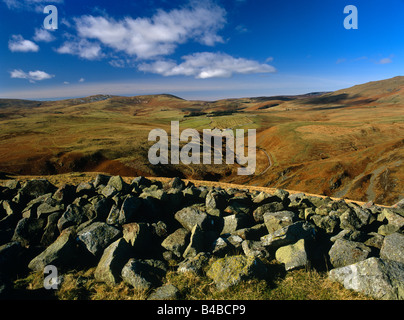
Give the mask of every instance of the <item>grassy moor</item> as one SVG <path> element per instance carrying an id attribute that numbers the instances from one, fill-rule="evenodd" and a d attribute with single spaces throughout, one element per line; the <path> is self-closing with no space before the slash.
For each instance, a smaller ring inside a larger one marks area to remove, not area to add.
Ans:
<path id="1" fill-rule="evenodd" d="M 404 77 L 396 77 L 391 79 L 367 83 L 335 92 L 290 96 L 261 97 L 210 101 L 190 101 L 168 94 L 129 97 L 102 95 L 56 101 L 0 100 L 0 171 L 14 175 L 50 175 L 75 172 L 102 172 L 124 176 L 179 177 L 188 179 L 216 181 L 254 186 L 279 188 L 360 201 L 371 201 L 384 205 L 391 205 L 399 201 L 404 185 Z M 170 121 L 179 121 L 181 131 L 187 128 L 197 129 L 202 136 L 202 129 L 257 129 L 257 166 L 254 176 L 237 176 L 237 165 L 217 164 L 183 165 L 150 165 L 147 152 L 153 143 L 148 141 L 148 133 L 155 128 L 161 128 L 170 133 Z"/>

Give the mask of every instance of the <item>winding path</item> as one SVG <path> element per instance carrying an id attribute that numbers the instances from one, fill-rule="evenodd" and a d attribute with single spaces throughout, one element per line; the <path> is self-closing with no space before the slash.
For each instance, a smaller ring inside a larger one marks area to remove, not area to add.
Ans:
<path id="1" fill-rule="evenodd" d="M 262 175 L 272 166 L 272 162 L 270 157 L 267 151 L 264 149 L 260 147 L 258 147 L 256 148 L 264 152 L 268 159 L 268 165 L 266 169 L 257 175 L 257 176 L 261 176 Z"/>

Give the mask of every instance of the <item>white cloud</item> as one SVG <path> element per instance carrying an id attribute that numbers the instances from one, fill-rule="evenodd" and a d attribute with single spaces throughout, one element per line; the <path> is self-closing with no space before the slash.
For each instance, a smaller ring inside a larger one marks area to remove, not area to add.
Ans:
<path id="1" fill-rule="evenodd" d="M 36 71 L 30 71 L 27 73 L 23 71 L 20 69 L 16 69 L 10 72 L 10 78 L 26 79 L 33 83 L 36 81 L 40 81 L 50 79 L 54 77 L 54 75 L 49 74 L 43 71 L 38 70 Z"/>
<path id="2" fill-rule="evenodd" d="M 80 78 L 79 81 L 81 83 L 85 81 L 85 79 L 84 78 Z"/>
<path id="3" fill-rule="evenodd" d="M 49 42 L 51 42 L 55 40 L 56 38 L 48 31 L 42 28 L 38 29 L 35 29 L 35 34 L 33 39 L 36 41 Z"/>
<path id="4" fill-rule="evenodd" d="M 239 26 L 238 24 L 235 28 L 235 32 L 236 31 L 241 34 L 249 32 L 248 28 L 241 24 Z"/>
<path id="5" fill-rule="evenodd" d="M 234 74 L 273 73 L 277 71 L 273 66 L 266 64 L 260 64 L 259 62 L 242 58 L 236 58 L 224 53 L 218 53 L 202 52 L 200 53 L 196 53 L 182 57 L 184 61 L 183 63 L 179 64 L 171 60 L 160 60 L 150 63 L 143 63 L 138 66 L 138 70 L 169 76 L 182 75 L 189 76 L 193 76 L 198 79 L 202 79 L 218 77 L 230 77 Z"/>
<path id="6" fill-rule="evenodd" d="M 78 36 L 82 39 L 89 39 L 96 40 L 105 46 L 116 51 L 125 53 L 140 59 L 149 59 L 173 53 L 178 45 L 193 40 L 205 45 L 211 46 L 224 40 L 217 33 L 223 26 L 226 21 L 225 18 L 226 13 L 224 9 L 208 1 L 203 3 L 192 2 L 189 6 L 169 11 L 158 10 L 151 18 L 143 17 L 134 18 L 128 17 L 118 21 L 109 17 L 85 15 L 74 19 Z"/>
<path id="7" fill-rule="evenodd" d="M 12 35 L 12 38 L 9 40 L 8 45 L 10 51 L 15 52 L 35 52 L 39 51 L 39 46 L 33 42 L 29 40 L 24 39 L 21 35 Z"/>
<path id="8" fill-rule="evenodd" d="M 64 44 L 56 50 L 59 53 L 64 54 L 68 54 L 77 55 L 84 59 L 91 60 L 95 60 L 104 56 L 101 50 L 101 46 L 97 43 L 94 43 L 84 39 L 80 40 L 71 40 L 64 42 Z"/>
<path id="9" fill-rule="evenodd" d="M 391 58 L 383 58 L 379 60 L 378 63 L 379 64 L 388 64 L 393 62 Z"/>
<path id="10" fill-rule="evenodd" d="M 3 0 L 3 1 L 7 6 L 10 10 L 18 9 L 19 10 L 39 11 L 40 7 L 43 11 L 43 7 L 49 4 L 59 4 L 64 3 L 64 0 Z"/>

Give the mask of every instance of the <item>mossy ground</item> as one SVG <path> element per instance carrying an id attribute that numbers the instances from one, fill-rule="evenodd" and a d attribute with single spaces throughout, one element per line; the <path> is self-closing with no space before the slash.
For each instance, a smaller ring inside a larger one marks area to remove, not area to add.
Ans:
<path id="1" fill-rule="evenodd" d="M 338 283 L 329 280 L 326 272 L 320 272 L 304 269 L 296 270 L 285 273 L 282 265 L 269 261 L 269 266 L 272 273 L 266 280 L 250 280 L 242 282 L 225 290 L 218 290 L 214 282 L 204 274 L 200 276 L 193 273 L 179 273 L 173 270 L 168 272 L 163 283 L 170 283 L 177 287 L 179 291 L 178 300 L 369 300 L 370 298 L 345 288 Z M 112 287 L 96 281 L 94 277 L 95 268 L 81 271 L 71 271 L 63 275 L 63 280 L 58 289 L 53 292 L 54 298 L 61 300 L 145 300 L 151 292 L 135 290 L 130 286 L 122 282 Z M 17 279 L 14 283 L 15 288 L 21 292 L 30 291 L 30 296 L 35 298 L 35 292 L 43 294 L 43 274 L 37 272 L 28 274 L 25 278 Z M 212 260 L 205 270 L 216 260 Z"/>

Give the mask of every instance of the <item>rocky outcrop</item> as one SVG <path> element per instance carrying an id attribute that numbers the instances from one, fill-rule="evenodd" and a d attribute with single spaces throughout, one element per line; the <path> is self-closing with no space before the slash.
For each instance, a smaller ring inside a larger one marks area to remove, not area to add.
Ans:
<path id="1" fill-rule="evenodd" d="M 95 267 L 95 279 L 113 286 L 122 282 L 142 290 L 155 290 L 150 299 L 161 297 L 176 299 L 178 292 L 175 287 L 163 285 L 166 271 L 189 272 L 210 277 L 219 289 L 223 290 L 251 278 L 266 278 L 270 272 L 267 263 L 274 259 L 283 264 L 286 271 L 309 266 L 329 272 L 330 279 L 340 282 L 346 287 L 379 299 L 403 299 L 404 249 L 404 206 L 382 207 L 369 203 L 362 205 L 342 200 L 291 193 L 279 189 L 274 194 L 230 188 L 196 186 L 176 178 L 165 184 L 138 176 L 130 184 L 120 177 L 99 174 L 93 181 L 57 188 L 44 179 L 25 182 L 11 181 L 0 190 L 0 288 L 13 286 L 10 280 L 30 270 L 41 271 L 48 265 L 55 265 L 61 273 L 66 270 Z M 378 279 L 373 286 L 372 279 Z"/>

